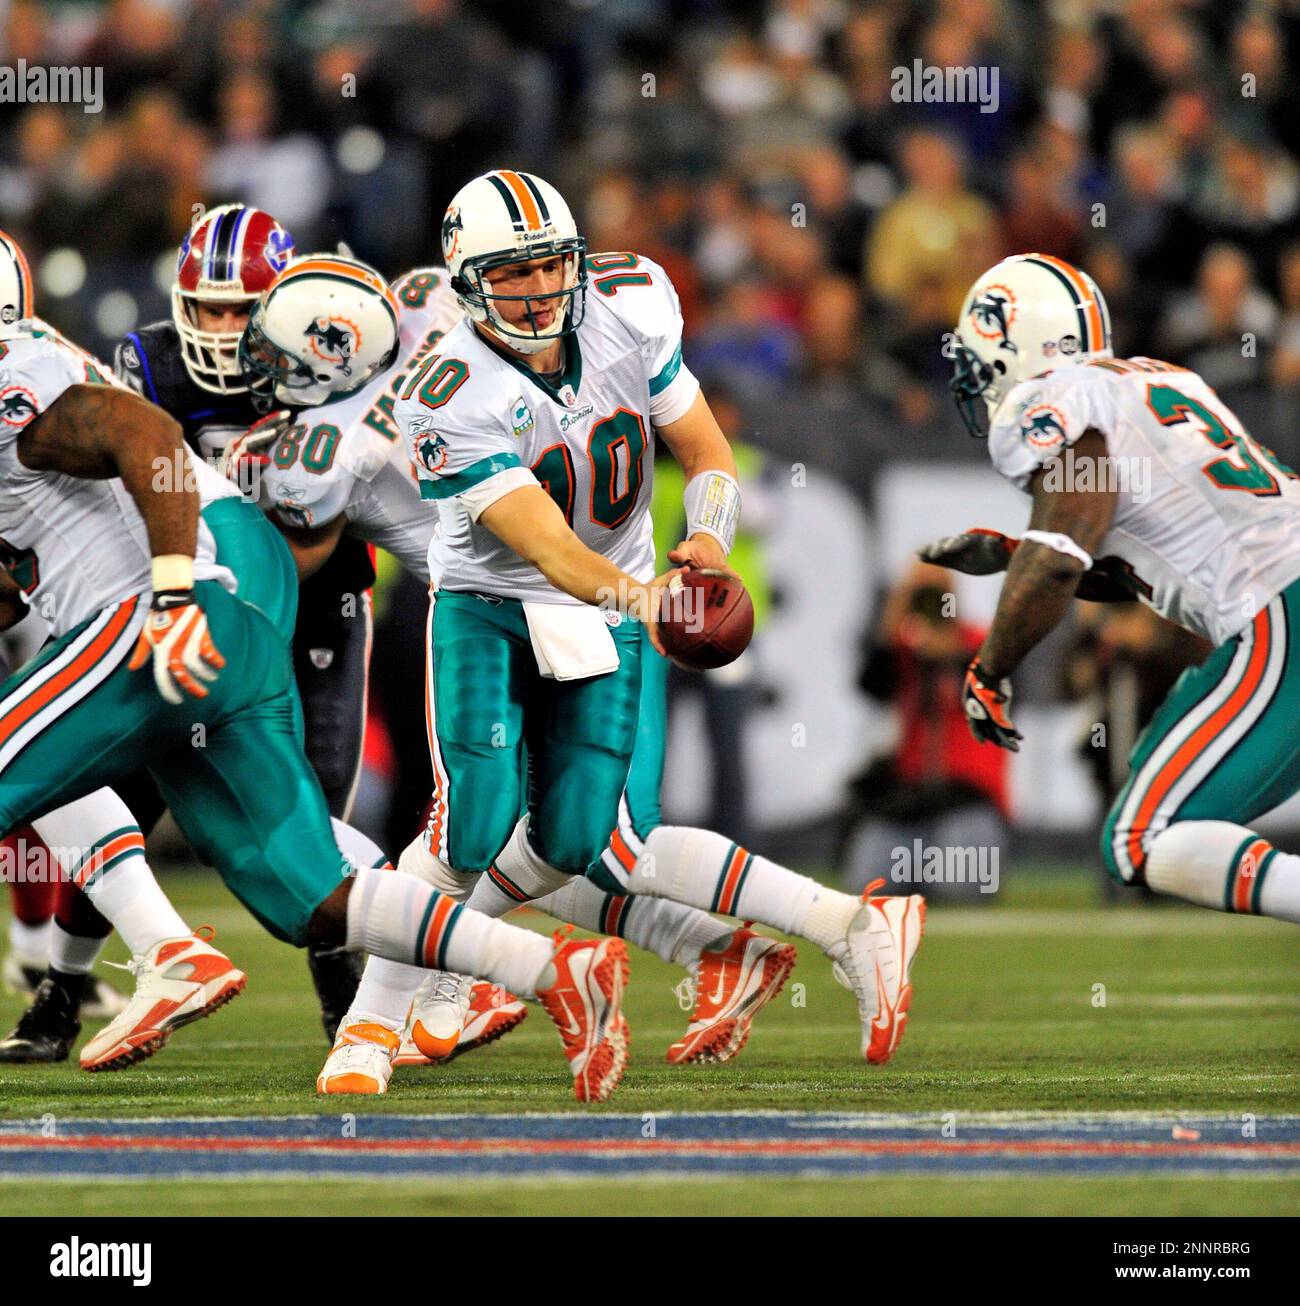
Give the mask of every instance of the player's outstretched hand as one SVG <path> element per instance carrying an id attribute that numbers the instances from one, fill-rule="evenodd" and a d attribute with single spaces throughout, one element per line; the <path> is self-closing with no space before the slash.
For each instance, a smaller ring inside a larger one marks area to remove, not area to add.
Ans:
<path id="1" fill-rule="evenodd" d="M 220 472 L 248 495 L 256 489 L 255 480 L 269 460 L 272 449 L 292 423 L 292 415 L 288 410 L 282 409 L 269 413 L 227 444 L 222 454 L 219 466 Z"/>
<path id="2" fill-rule="evenodd" d="M 965 532 L 930 542 L 918 549 L 918 556 L 925 561 L 971 575 L 989 575 L 1005 571 L 1020 541 L 995 531 L 984 528 L 973 528 Z"/>
<path id="3" fill-rule="evenodd" d="M 963 692 L 964 707 L 971 733 L 979 742 L 989 742 L 1011 751 L 1019 751 L 1019 742 L 1023 737 L 1015 728 L 1009 717 L 1012 689 L 1009 679 L 987 676 L 976 657 L 967 669 Z"/>
<path id="4" fill-rule="evenodd" d="M 153 672 L 158 691 L 167 702 L 178 706 L 183 700 L 181 691 L 197 698 L 207 697 L 208 691 L 203 682 L 213 682 L 226 661 L 211 640 L 206 616 L 189 589 L 155 593 L 152 606 L 129 664 L 130 671 L 138 670 L 152 657 Z"/>

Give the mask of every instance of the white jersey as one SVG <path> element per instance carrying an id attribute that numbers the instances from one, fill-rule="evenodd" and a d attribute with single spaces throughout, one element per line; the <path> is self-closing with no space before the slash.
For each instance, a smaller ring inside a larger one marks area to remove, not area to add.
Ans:
<path id="1" fill-rule="evenodd" d="M 25 468 L 18 456 L 18 439 L 23 428 L 45 411 L 72 385 L 89 383 L 120 386 L 109 367 L 71 343 L 39 319 L 31 319 L 0 343 L 0 560 L 17 580 L 30 606 L 36 608 L 59 637 L 107 607 L 151 590 L 151 556 L 144 521 L 120 479 L 92 480 Z M 233 576 L 215 563 L 215 547 L 210 531 L 200 518 L 195 579 L 218 579 L 234 590 Z M 197 476 L 208 470 L 190 458 Z M 206 477 L 212 496 L 219 492 Z"/>
<path id="2" fill-rule="evenodd" d="M 653 577 L 655 560 L 649 511 L 653 465 L 653 426 L 668 424 L 684 414 L 698 394 L 698 384 L 681 362 L 682 319 L 676 293 L 662 268 L 631 253 L 591 255 L 585 315 L 577 331 L 565 339 L 565 366 L 560 376 L 550 381 L 486 343 L 467 319 L 461 322 L 403 385 L 393 413 L 425 498 L 437 504 L 442 527 L 431 549 L 430 570 L 445 588 L 551 603 L 576 603 L 478 522 L 482 511 L 519 487 L 541 485 L 559 505 L 579 539 L 641 582 Z"/>
<path id="3" fill-rule="evenodd" d="M 1065 366 L 1014 387 L 994 416 L 988 440 L 996 470 L 1023 490 L 1040 468 L 1060 458 L 1045 474 L 1069 475 L 1064 452 L 1090 427 L 1105 436 L 1117 497 L 1116 513 L 1096 556 L 1116 556 L 1126 565 L 1134 592 L 1160 614 L 1218 644 L 1240 632 L 1271 599 L 1300 576 L 1300 479 L 1245 432 L 1236 416 L 1196 372 L 1140 357 Z"/>
<path id="4" fill-rule="evenodd" d="M 275 446 L 259 483 L 259 503 L 290 527 L 320 528 L 345 514 L 348 532 L 392 553 L 410 571 L 427 580 L 427 555 L 438 517 L 420 497 L 413 468 L 392 417 L 397 392 L 462 315 L 443 269 L 423 268 L 406 274 L 391 285 L 400 307 L 399 362 L 351 396 L 298 413 L 294 425 Z"/>

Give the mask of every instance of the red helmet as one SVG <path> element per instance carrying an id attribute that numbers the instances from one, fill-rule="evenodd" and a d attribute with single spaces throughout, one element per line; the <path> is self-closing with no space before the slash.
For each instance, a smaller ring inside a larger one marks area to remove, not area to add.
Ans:
<path id="1" fill-rule="evenodd" d="M 180 245 L 172 296 L 172 317 L 179 333 L 184 364 L 192 380 L 203 389 L 218 393 L 240 393 L 248 388 L 238 363 L 238 347 L 242 331 L 210 332 L 198 328 L 197 304 L 213 302 L 252 306 L 290 261 L 294 252 L 292 237 L 269 214 L 245 204 L 230 204 L 208 211 Z"/>

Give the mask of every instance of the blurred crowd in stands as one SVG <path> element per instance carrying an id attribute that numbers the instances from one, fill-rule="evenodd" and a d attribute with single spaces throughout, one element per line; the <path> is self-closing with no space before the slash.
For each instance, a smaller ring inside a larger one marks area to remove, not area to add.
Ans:
<path id="1" fill-rule="evenodd" d="M 980 455 L 957 432 L 943 390 L 948 365 L 939 348 L 969 280 L 1001 254 L 1034 247 L 1085 264 L 1111 298 L 1118 352 L 1145 352 L 1195 365 L 1282 456 L 1300 457 L 1300 106 L 1294 69 L 1300 43 L 1300 7 L 1244 0 L 554 0 L 540 7 L 511 0 L 111 0 L 12 0 L 0 6 L 0 62 L 102 66 L 106 112 L 92 115 L 71 106 L 0 104 L 0 223 L 33 250 L 48 316 L 101 349 L 127 325 L 163 314 L 170 252 L 200 205 L 241 198 L 273 211 L 306 249 L 342 239 L 388 272 L 435 259 L 441 210 L 462 180 L 498 163 L 541 171 L 570 195 L 593 248 L 636 248 L 664 262 L 682 294 L 694 367 L 762 400 L 755 441 L 777 454 L 834 464 L 865 489 L 880 457 Z M 924 66 L 997 69 L 997 112 L 969 103 L 898 103 L 896 69 Z"/>

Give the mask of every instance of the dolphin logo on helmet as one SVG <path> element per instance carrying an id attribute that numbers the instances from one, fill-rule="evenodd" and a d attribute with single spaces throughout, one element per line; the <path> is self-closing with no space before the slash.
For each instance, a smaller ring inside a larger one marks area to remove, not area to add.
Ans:
<path id="1" fill-rule="evenodd" d="M 267 412 L 274 403 L 297 407 L 313 407 L 356 392 L 393 364 L 401 347 L 398 300 L 378 272 L 358 260 L 336 254 L 312 254 L 293 259 L 253 307 L 239 344 L 239 360 L 257 408 Z"/>
<path id="2" fill-rule="evenodd" d="M 967 293 L 960 313 L 953 347 L 954 373 L 949 387 L 969 433 L 982 439 L 996 410 L 1019 382 L 1062 366 L 1112 357 L 1109 310 L 1101 293 L 1087 273 L 1052 255 L 1035 253 L 1012 256 L 995 265 L 978 278 Z"/>

